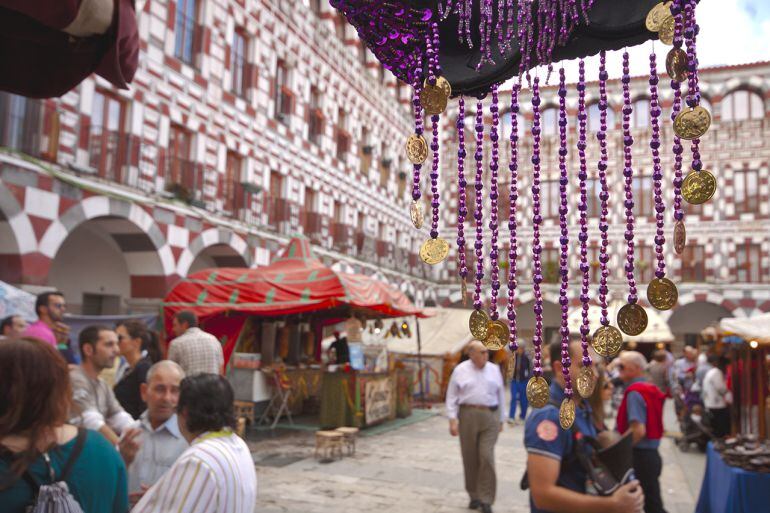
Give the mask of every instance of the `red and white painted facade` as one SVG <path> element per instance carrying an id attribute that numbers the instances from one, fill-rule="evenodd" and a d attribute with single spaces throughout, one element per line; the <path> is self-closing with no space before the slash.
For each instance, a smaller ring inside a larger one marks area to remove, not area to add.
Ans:
<path id="1" fill-rule="evenodd" d="M 94 76 L 61 98 L 37 102 L 3 94 L 0 100 L 0 144 L 10 149 L 0 152 L 0 279 L 28 287 L 58 287 L 66 293 L 73 310 L 94 313 L 133 310 L 154 305 L 179 278 L 205 266 L 263 266 L 293 233 L 303 233 L 312 240 L 317 255 L 331 265 L 377 276 L 403 289 L 419 303 L 435 301 L 435 279 L 416 257 L 421 237 L 409 223 L 405 170 L 410 170 L 401 146 L 412 129 L 408 107 L 409 93 L 362 47 L 354 31 L 324 1 L 298 2 L 263 0 L 147 0 L 138 15 L 141 44 L 140 66 L 130 90 L 121 92 Z"/>

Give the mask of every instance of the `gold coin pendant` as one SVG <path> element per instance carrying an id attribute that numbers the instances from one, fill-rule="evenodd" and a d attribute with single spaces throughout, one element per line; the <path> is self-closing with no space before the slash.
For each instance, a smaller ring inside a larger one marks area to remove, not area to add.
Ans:
<path id="1" fill-rule="evenodd" d="M 678 298 L 678 291 L 675 284 L 669 278 L 656 278 L 651 281 L 647 289 L 647 295 L 648 301 L 652 306 L 658 310 L 669 310 L 676 305 Z"/>
<path id="2" fill-rule="evenodd" d="M 559 413 L 559 418 L 562 429 L 566 430 L 571 428 L 574 422 L 575 418 L 575 405 L 574 401 L 570 398 L 565 398 L 562 402 L 560 406 Z"/>
<path id="3" fill-rule="evenodd" d="M 541 408 L 547 405 L 549 401 L 550 392 L 548 383 L 542 376 L 532 376 L 527 384 L 526 390 L 526 394 L 529 404 L 534 408 Z"/>
<path id="4" fill-rule="evenodd" d="M 685 178 L 682 184 L 681 191 L 683 199 L 691 204 L 697 205 L 702 204 L 710 200 L 716 192 L 717 186 L 716 180 L 713 174 L 706 170 L 696 171 L 692 170 Z"/>
<path id="5" fill-rule="evenodd" d="M 682 254 L 685 248 L 686 244 L 686 230 L 684 222 L 682 220 L 678 220 L 675 225 L 674 230 L 674 249 L 677 254 Z"/>
<path id="6" fill-rule="evenodd" d="M 410 217 L 413 224 L 415 228 L 419 229 L 423 226 L 424 220 L 424 216 L 423 212 L 422 203 L 418 201 L 413 201 L 410 206 Z"/>
<path id="7" fill-rule="evenodd" d="M 513 378 L 515 368 L 516 354 L 512 351 L 508 356 L 506 368 L 506 381 L 510 382 Z"/>
<path id="8" fill-rule="evenodd" d="M 467 306 L 468 300 L 467 282 L 465 277 L 463 277 L 461 281 L 461 285 L 462 303 L 463 306 Z"/>
<path id="9" fill-rule="evenodd" d="M 502 349 L 505 345 L 507 343 L 510 332 L 507 325 L 501 320 L 493 320 L 495 321 L 490 321 L 488 325 L 487 336 L 483 341 L 484 345 L 490 350 L 496 351 Z"/>
<path id="10" fill-rule="evenodd" d="M 405 145 L 406 153 L 409 161 L 413 164 L 423 164 L 426 160 L 428 156 L 428 146 L 427 142 L 422 135 L 413 134 L 409 136 Z"/>
<path id="11" fill-rule="evenodd" d="M 686 109 L 680 112 L 676 117 L 674 121 L 674 131 L 679 138 L 689 140 L 697 139 L 703 136 L 708 130 L 711 124 L 711 116 L 708 110 L 698 105 L 691 109 Z"/>
<path id="12" fill-rule="evenodd" d="M 658 34 L 660 42 L 664 44 L 669 46 L 673 44 L 674 35 L 675 31 L 675 18 L 669 14 L 669 16 L 663 19 L 660 24 L 660 28 Z"/>
<path id="13" fill-rule="evenodd" d="M 661 26 L 661 22 L 668 16 L 670 16 L 670 2 L 662 2 L 655 5 L 648 13 L 645 21 L 645 25 L 648 31 L 653 32 L 658 32 Z"/>
<path id="14" fill-rule="evenodd" d="M 487 314 L 482 310 L 474 310 L 471 314 L 469 320 L 469 329 L 472 335 L 476 340 L 483 341 L 486 339 L 488 333 L 490 320 Z"/>
<path id="15" fill-rule="evenodd" d="M 682 82 L 688 78 L 689 74 L 687 63 L 687 54 L 682 48 L 672 48 L 669 52 L 666 59 L 666 67 L 667 73 L 671 79 L 678 82 Z"/>
<path id="16" fill-rule="evenodd" d="M 618 313 L 617 318 L 617 323 L 620 330 L 628 335 L 633 336 L 639 335 L 646 329 L 648 322 L 648 318 L 646 312 L 643 307 L 635 303 L 633 304 L 627 304 L 622 307 Z"/>
<path id="17" fill-rule="evenodd" d="M 426 80 L 420 93 L 420 102 L 422 107 L 427 115 L 439 115 L 445 111 L 449 98 L 447 87 L 448 83 L 445 78 L 441 81 L 442 77 L 438 78 L 435 85 L 432 85 Z M 451 94 L 451 86 L 449 90 Z"/>
<path id="18" fill-rule="evenodd" d="M 430 265 L 435 265 L 443 261 L 448 256 L 449 250 L 449 244 L 445 239 L 438 237 L 440 238 L 430 238 L 425 241 L 420 249 L 420 258 L 426 263 Z"/>
<path id="19" fill-rule="evenodd" d="M 576 387 L 579 394 L 582 398 L 589 398 L 593 393 L 596 382 L 595 374 L 593 368 L 590 366 L 583 366 L 578 375 L 576 381 Z"/>
<path id="20" fill-rule="evenodd" d="M 595 351 L 601 356 L 607 358 L 614 356 L 620 351 L 623 341 L 622 333 L 618 329 L 613 326 L 608 325 L 606 326 L 602 326 L 595 331 L 592 340 L 592 344 Z"/>

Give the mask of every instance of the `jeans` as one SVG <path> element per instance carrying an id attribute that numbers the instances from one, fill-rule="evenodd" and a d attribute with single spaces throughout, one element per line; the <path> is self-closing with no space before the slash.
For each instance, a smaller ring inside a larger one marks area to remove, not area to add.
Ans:
<path id="1" fill-rule="evenodd" d="M 528 400 L 526 394 L 526 389 L 527 381 L 520 381 L 512 380 L 510 385 L 511 387 L 511 399 L 509 417 L 510 419 L 514 419 L 516 415 L 517 400 L 521 408 L 520 419 L 525 419 L 528 407 Z"/>
<path id="2" fill-rule="evenodd" d="M 639 482 L 644 493 L 644 513 L 666 513 L 662 501 L 659 480 L 662 469 L 662 461 L 659 453 L 657 449 L 633 449 L 633 463 L 635 475 Z"/>

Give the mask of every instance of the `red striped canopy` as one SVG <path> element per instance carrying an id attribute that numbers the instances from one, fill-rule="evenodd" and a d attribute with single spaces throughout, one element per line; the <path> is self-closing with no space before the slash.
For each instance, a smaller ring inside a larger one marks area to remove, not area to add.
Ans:
<path id="1" fill-rule="evenodd" d="M 230 312 L 240 312 L 256 315 L 273 316 L 329 310 L 346 306 L 388 317 L 393 317 L 422 314 L 403 293 L 391 286 L 366 276 L 333 271 L 314 256 L 307 238 L 296 237 L 291 240 L 280 256 L 268 266 L 253 269 L 243 268 L 213 268 L 196 272 L 177 284 L 166 297 L 163 303 L 165 318 L 168 325 L 174 313 L 183 310 L 193 310 L 201 320 Z"/>

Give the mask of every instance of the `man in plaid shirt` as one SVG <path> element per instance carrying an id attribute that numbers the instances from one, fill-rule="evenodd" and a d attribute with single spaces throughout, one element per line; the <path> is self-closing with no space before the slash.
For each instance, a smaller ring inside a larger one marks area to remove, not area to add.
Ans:
<path id="1" fill-rule="evenodd" d="M 222 374 L 224 362 L 222 346 L 216 337 L 199 329 L 197 315 L 190 311 L 180 311 L 174 317 L 172 323 L 172 329 L 176 337 L 171 342 L 168 353 L 168 359 L 174 361 L 180 365 L 187 376 L 203 373 Z"/>

